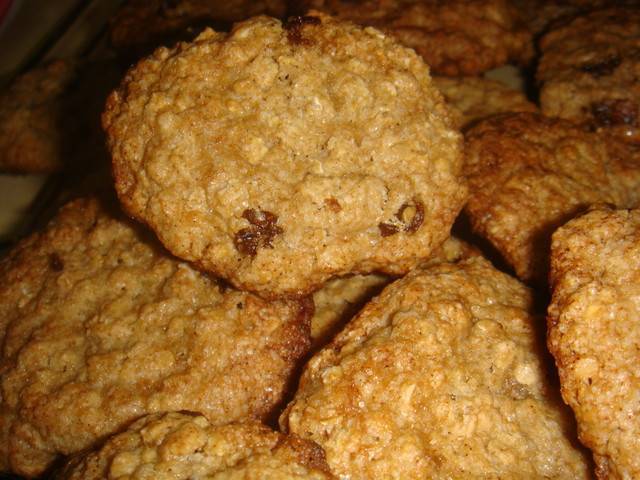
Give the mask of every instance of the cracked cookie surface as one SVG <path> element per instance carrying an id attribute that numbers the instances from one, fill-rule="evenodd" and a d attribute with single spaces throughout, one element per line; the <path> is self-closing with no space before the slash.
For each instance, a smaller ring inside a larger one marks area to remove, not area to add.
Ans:
<path id="1" fill-rule="evenodd" d="M 207 30 L 191 44 L 182 44 L 174 50 L 161 49 L 130 71 L 119 89 L 110 97 L 104 119 L 113 159 L 116 186 L 121 202 L 129 213 L 150 226 L 171 252 L 246 289 L 268 297 L 305 294 L 319 287 L 332 276 L 377 271 L 402 275 L 424 259 L 449 236 L 449 230 L 467 195 L 460 173 L 462 164 L 461 135 L 453 129 L 448 111 L 423 62 L 415 53 L 374 29 L 360 27 L 320 14 L 292 18 L 284 24 L 272 18 L 258 17 L 239 24 L 228 35 Z"/>

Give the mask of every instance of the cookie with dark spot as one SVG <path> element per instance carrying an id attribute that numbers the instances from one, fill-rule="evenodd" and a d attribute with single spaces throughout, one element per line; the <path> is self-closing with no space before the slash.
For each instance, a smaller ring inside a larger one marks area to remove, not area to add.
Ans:
<path id="1" fill-rule="evenodd" d="M 261 16 L 236 25 L 229 35 L 207 30 L 191 44 L 183 44 L 172 50 L 162 48 L 130 70 L 119 89 L 110 96 L 103 118 L 113 159 L 116 188 L 122 204 L 130 214 L 149 225 L 172 253 L 230 281 L 233 285 L 270 297 L 307 294 L 334 276 L 375 272 L 402 274 L 423 261 L 448 237 L 450 228 L 466 197 L 466 188 L 460 175 L 462 162 L 461 136 L 453 127 L 451 117 L 420 56 L 374 28 L 365 28 L 314 12 L 282 22 Z"/>
<path id="2" fill-rule="evenodd" d="M 221 287 L 216 279 L 169 255 L 152 236 L 112 207 L 93 199 L 82 199 L 66 205 L 44 231 L 24 239 L 0 261 L 0 339 L 2 346 L 0 377 L 0 471 L 10 471 L 29 476 L 40 475 L 62 455 L 72 454 L 94 445 L 104 437 L 121 430 L 143 414 L 185 409 L 200 412 L 214 425 L 247 418 L 269 418 L 289 388 L 298 361 L 310 348 L 309 329 L 313 306 L 312 301 L 266 301 L 252 294 Z"/>
<path id="3" fill-rule="evenodd" d="M 185 480 L 197 478 L 223 480 L 240 479 L 329 480 L 334 478 L 329 471 L 322 448 L 313 442 L 294 436 L 275 432 L 260 423 L 249 421 L 218 426 L 209 422 L 204 416 L 185 412 L 173 412 L 146 416 L 135 422 L 123 432 L 113 436 L 97 449 L 75 457 L 54 478 L 58 480 L 94 480 L 124 478 L 143 478 Z"/>
<path id="4" fill-rule="evenodd" d="M 593 132 L 583 125 L 538 114 L 521 113 L 500 115 L 480 122 L 466 132 L 466 155 L 465 170 L 470 183 L 471 197 L 465 208 L 474 229 L 478 234 L 489 240 L 513 267 L 520 279 L 545 285 L 548 271 L 550 238 L 554 230 L 577 214 L 595 203 L 607 203 L 623 207 L 635 206 L 640 202 L 640 148 L 601 132 Z"/>
<path id="5" fill-rule="evenodd" d="M 551 30 L 541 39 L 540 46 L 542 54 L 536 75 L 541 88 L 540 99 L 542 110 L 545 114 L 589 123 L 594 129 L 603 128 L 630 141 L 640 143 L 640 7 L 617 7 L 599 10 L 577 17 L 567 24 Z"/>

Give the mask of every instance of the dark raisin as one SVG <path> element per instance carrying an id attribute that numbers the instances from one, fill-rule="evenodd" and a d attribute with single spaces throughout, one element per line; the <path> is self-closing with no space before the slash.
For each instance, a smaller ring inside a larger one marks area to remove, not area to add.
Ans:
<path id="1" fill-rule="evenodd" d="M 609 100 L 591 104 L 591 112 L 596 123 L 601 126 L 627 125 L 634 126 L 638 126 L 638 105 L 632 101 L 624 99 L 619 99 L 615 100 Z"/>
<path id="2" fill-rule="evenodd" d="M 234 237 L 234 244 L 237 250 L 244 255 L 255 256 L 257 252 L 258 248 L 272 248 L 272 242 L 275 237 L 283 232 L 283 229 L 277 225 L 278 218 L 277 215 L 267 211 L 251 209 L 246 209 L 241 216 L 251 224 L 249 227 L 239 230 Z"/>
<path id="3" fill-rule="evenodd" d="M 380 223 L 378 226 L 382 237 L 386 237 L 391 236 L 399 232 L 399 227 L 393 224 L 389 223 Z"/>
<path id="4" fill-rule="evenodd" d="M 57 253 L 53 253 L 49 255 L 49 265 L 52 270 L 58 272 L 62 271 L 64 268 L 64 264 L 62 260 L 58 254 Z"/>
<path id="5" fill-rule="evenodd" d="M 598 78 L 604 76 L 611 75 L 620 64 L 622 59 L 616 55 L 611 55 L 602 60 L 598 61 L 591 62 L 584 64 L 579 67 L 582 71 L 590 74 L 594 77 Z"/>
<path id="6" fill-rule="evenodd" d="M 302 30 L 305 25 L 317 25 L 321 24 L 320 18 L 311 16 L 294 16 L 288 18 L 283 24 L 284 29 L 287 30 L 287 38 L 290 43 L 294 45 L 310 45 L 312 41 L 302 36 Z"/>
<path id="7" fill-rule="evenodd" d="M 422 202 L 418 201 L 414 201 L 413 204 L 403 204 L 400 209 L 397 213 L 396 216 L 399 220 L 405 224 L 404 231 L 409 233 L 413 233 L 417 231 L 423 223 L 424 219 L 424 206 Z M 405 213 L 411 208 L 415 210 L 410 220 L 405 218 Z"/>
<path id="8" fill-rule="evenodd" d="M 325 205 L 332 211 L 335 213 L 341 212 L 342 208 L 338 200 L 333 197 L 329 197 L 324 200 Z"/>

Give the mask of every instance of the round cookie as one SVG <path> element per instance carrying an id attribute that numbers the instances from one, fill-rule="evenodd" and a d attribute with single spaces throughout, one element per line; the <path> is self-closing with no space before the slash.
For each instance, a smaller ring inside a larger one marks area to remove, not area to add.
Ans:
<path id="1" fill-rule="evenodd" d="M 286 430 L 317 442 L 324 448 L 329 466 L 338 477 L 354 479 L 389 478 L 473 479 L 482 478 L 521 479 L 589 479 L 588 463 L 583 452 L 576 449 L 571 413 L 562 403 L 559 393 L 549 381 L 539 329 L 542 319 L 531 313 L 532 293 L 518 281 L 494 269 L 487 260 L 477 257 L 456 263 L 418 269 L 389 286 L 369 303 L 326 348 L 310 360 L 302 375 L 298 391 L 279 421 Z"/>
<path id="2" fill-rule="evenodd" d="M 622 207 L 632 206 L 640 202 L 640 149 L 603 133 L 592 132 L 584 127 L 565 120 L 527 113 L 516 113 L 496 116 L 480 122 L 465 132 L 466 146 L 465 173 L 469 181 L 471 194 L 465 210 L 469 217 L 474 231 L 491 242 L 515 270 L 520 279 L 545 285 L 547 279 L 549 246 L 552 232 L 558 227 L 591 204 L 605 202 Z"/>
<path id="3" fill-rule="evenodd" d="M 640 210 L 623 210 L 597 209 L 567 223 L 553 234 L 551 249 L 551 267 L 550 278 L 553 292 L 552 301 L 548 311 L 548 345 L 556 360 L 560 376 L 563 399 L 574 409 L 581 441 L 593 451 L 597 467 L 596 472 L 599 479 L 623 479 L 640 478 L 640 418 L 637 414 L 640 410 L 640 248 Z"/>
<path id="4" fill-rule="evenodd" d="M 172 253 L 226 279 L 238 287 L 269 297 L 309 293 L 333 276 L 376 271 L 402 275 L 424 259 L 448 237 L 450 227 L 466 199 L 466 188 L 460 176 L 462 162 L 460 134 L 453 130 L 446 106 L 430 79 L 427 66 L 411 51 L 374 29 L 358 27 L 321 14 L 294 18 L 284 24 L 267 17 L 258 17 L 236 25 L 229 35 L 206 30 L 192 44 L 182 44 L 174 50 L 160 49 L 129 72 L 119 89 L 110 96 L 103 118 L 113 158 L 116 186 L 121 203 L 130 214 L 149 225 Z"/>
<path id="5" fill-rule="evenodd" d="M 203 413 L 214 425 L 248 417 L 267 418 L 282 399 L 298 360 L 309 347 L 310 302 L 284 301 L 268 302 L 250 294 L 221 287 L 217 281 L 168 255 L 154 239 L 94 199 L 83 199 L 68 204 L 43 232 L 27 237 L 0 261 L 0 338 L 3 345 L 0 376 L 0 471 L 11 471 L 32 477 L 43 473 L 60 454 L 70 454 L 92 446 L 103 437 L 118 431 L 143 414 L 184 409 Z"/>
<path id="6" fill-rule="evenodd" d="M 303 7 L 316 9 L 359 24 L 374 26 L 397 38 L 404 44 L 416 50 L 424 59 L 434 73 L 451 76 L 476 75 L 509 62 L 523 63 L 530 61 L 533 51 L 532 37 L 519 17 L 517 10 L 504 0 L 308 0 L 302 2 Z"/>
<path id="7" fill-rule="evenodd" d="M 541 58 L 535 75 L 541 87 L 540 100 L 542 111 L 547 115 L 588 122 L 596 128 L 605 128 L 628 140 L 640 143 L 640 44 L 640 7 L 605 8 L 580 16 L 567 24 L 551 30 L 540 41 Z"/>
<path id="8" fill-rule="evenodd" d="M 446 101 L 454 112 L 457 126 L 462 129 L 481 119 L 495 114 L 509 112 L 534 112 L 538 110 L 535 104 L 531 103 L 521 91 L 513 89 L 500 82 L 482 77 L 455 77 L 433 77 L 434 83 L 443 95 Z"/>
<path id="9" fill-rule="evenodd" d="M 202 415 L 173 412 L 146 416 L 135 422 L 124 432 L 111 437 L 99 449 L 79 456 L 71 460 L 64 469 L 55 476 L 56 480 L 146 479 L 167 480 L 212 479 L 220 480 L 235 479 L 329 480 L 334 478 L 329 472 L 322 449 L 315 443 L 275 432 L 258 422 L 234 423 L 215 427 Z"/>

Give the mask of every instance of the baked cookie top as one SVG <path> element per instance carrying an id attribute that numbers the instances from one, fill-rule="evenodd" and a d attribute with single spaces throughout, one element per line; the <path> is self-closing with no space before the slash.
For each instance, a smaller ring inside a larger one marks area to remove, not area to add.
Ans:
<path id="1" fill-rule="evenodd" d="M 432 80 L 443 95 L 448 105 L 452 108 L 458 128 L 464 128 L 481 119 L 498 113 L 513 112 L 534 112 L 538 110 L 535 104 L 529 101 L 521 91 L 513 89 L 498 81 L 480 77 L 449 77 L 435 76 Z"/>
<path id="2" fill-rule="evenodd" d="M 111 95 L 103 119 L 108 136 L 119 198 L 128 212 L 151 227 L 171 252 L 246 289 L 267 297 L 304 294 L 317 288 L 332 276 L 376 271 L 400 275 L 416 265 L 448 237 L 449 230 L 467 195 L 461 177 L 461 136 L 451 126 L 448 110 L 430 78 L 428 68 L 416 54 L 373 28 L 362 28 L 318 13 L 294 18 L 285 23 L 263 16 L 239 24 L 228 35 L 207 30 L 191 44 L 182 44 L 173 50 L 161 49 L 129 71 L 120 88 Z"/>
<path id="3" fill-rule="evenodd" d="M 56 475 L 56 480 L 88 480 L 134 478 L 145 478 L 163 480 L 213 479 L 218 480 L 246 478 L 256 479 L 311 480 L 322 480 L 335 478 L 328 471 L 323 450 L 313 442 L 275 432 L 260 423 L 251 421 L 214 426 L 203 415 L 172 412 L 146 416 L 135 422 L 125 431 L 110 438 L 100 448 L 72 459 L 63 470 Z"/>
<path id="4" fill-rule="evenodd" d="M 562 403 L 559 393 L 549 382 L 539 333 L 544 320 L 531 314 L 531 292 L 515 279 L 494 269 L 487 260 L 477 257 L 454 264 L 441 264 L 424 270 L 419 268 L 386 288 L 353 319 L 331 344 L 310 360 L 303 373 L 297 394 L 281 418 L 281 424 L 286 430 L 319 443 L 325 450 L 329 466 L 336 476 L 353 479 L 390 478 L 512 478 L 589 478 L 588 465 L 582 453 L 573 447 L 571 413 Z"/>
<path id="5" fill-rule="evenodd" d="M 515 113 L 496 116 L 480 122 L 466 132 L 466 152 L 465 173 L 469 181 L 471 196 L 466 207 L 473 229 L 491 242 L 511 265 L 521 279 L 542 284 L 546 283 L 550 238 L 554 230 L 591 204 L 605 202 L 623 207 L 635 206 L 640 200 L 640 149 L 607 135 L 591 132 L 587 128 L 565 120 L 527 113 Z"/>
<path id="6" fill-rule="evenodd" d="M 552 30 L 545 35 L 540 42 L 541 56 L 536 75 L 541 86 L 540 99 L 542 111 L 547 115 L 588 122 L 598 128 L 608 128 L 635 142 L 640 143 L 640 8 L 624 7 L 599 10 L 578 17 L 568 24 Z"/>
<path id="7" fill-rule="evenodd" d="M 374 26 L 398 38 L 401 42 L 417 51 L 424 59 L 434 73 L 451 76 L 475 75 L 512 61 L 519 63 L 528 61 L 533 52 L 531 35 L 519 17 L 517 10 L 506 0 L 309 0 L 301 4 L 360 24 Z"/>
<path id="8" fill-rule="evenodd" d="M 623 479 L 640 477 L 640 419 L 637 414 L 640 409 L 640 269 L 640 210 L 625 210 L 595 209 L 563 226 L 554 233 L 551 249 L 551 284 L 554 292 L 548 314 L 548 344 L 559 370 L 563 397 L 575 412 L 581 441 L 593 451 L 597 467 L 596 473 L 600 479 Z"/>
<path id="9" fill-rule="evenodd" d="M 68 204 L 43 232 L 28 237 L 0 260 L 0 338 L 3 345 L 0 376 L 0 468 L 29 476 L 39 475 L 61 454 L 70 454 L 92 446 L 97 440 L 121 429 L 142 414 L 183 409 L 201 412 L 213 423 L 225 423 L 247 417 L 266 417 L 282 399 L 297 361 L 309 348 L 309 322 L 312 309 L 304 302 L 285 301 L 267 302 L 250 294 L 220 287 L 215 280 L 168 255 L 154 239 L 94 199 L 84 199 Z"/>
<path id="10" fill-rule="evenodd" d="M 286 6 L 284 0 L 130 0 L 125 2 L 110 22 L 110 37 L 112 45 L 120 50 L 139 49 L 152 49 L 162 45 L 172 44 L 179 40 L 190 40 L 206 26 L 228 29 L 232 23 L 255 15 L 264 14 L 280 17 L 285 15 Z"/>

